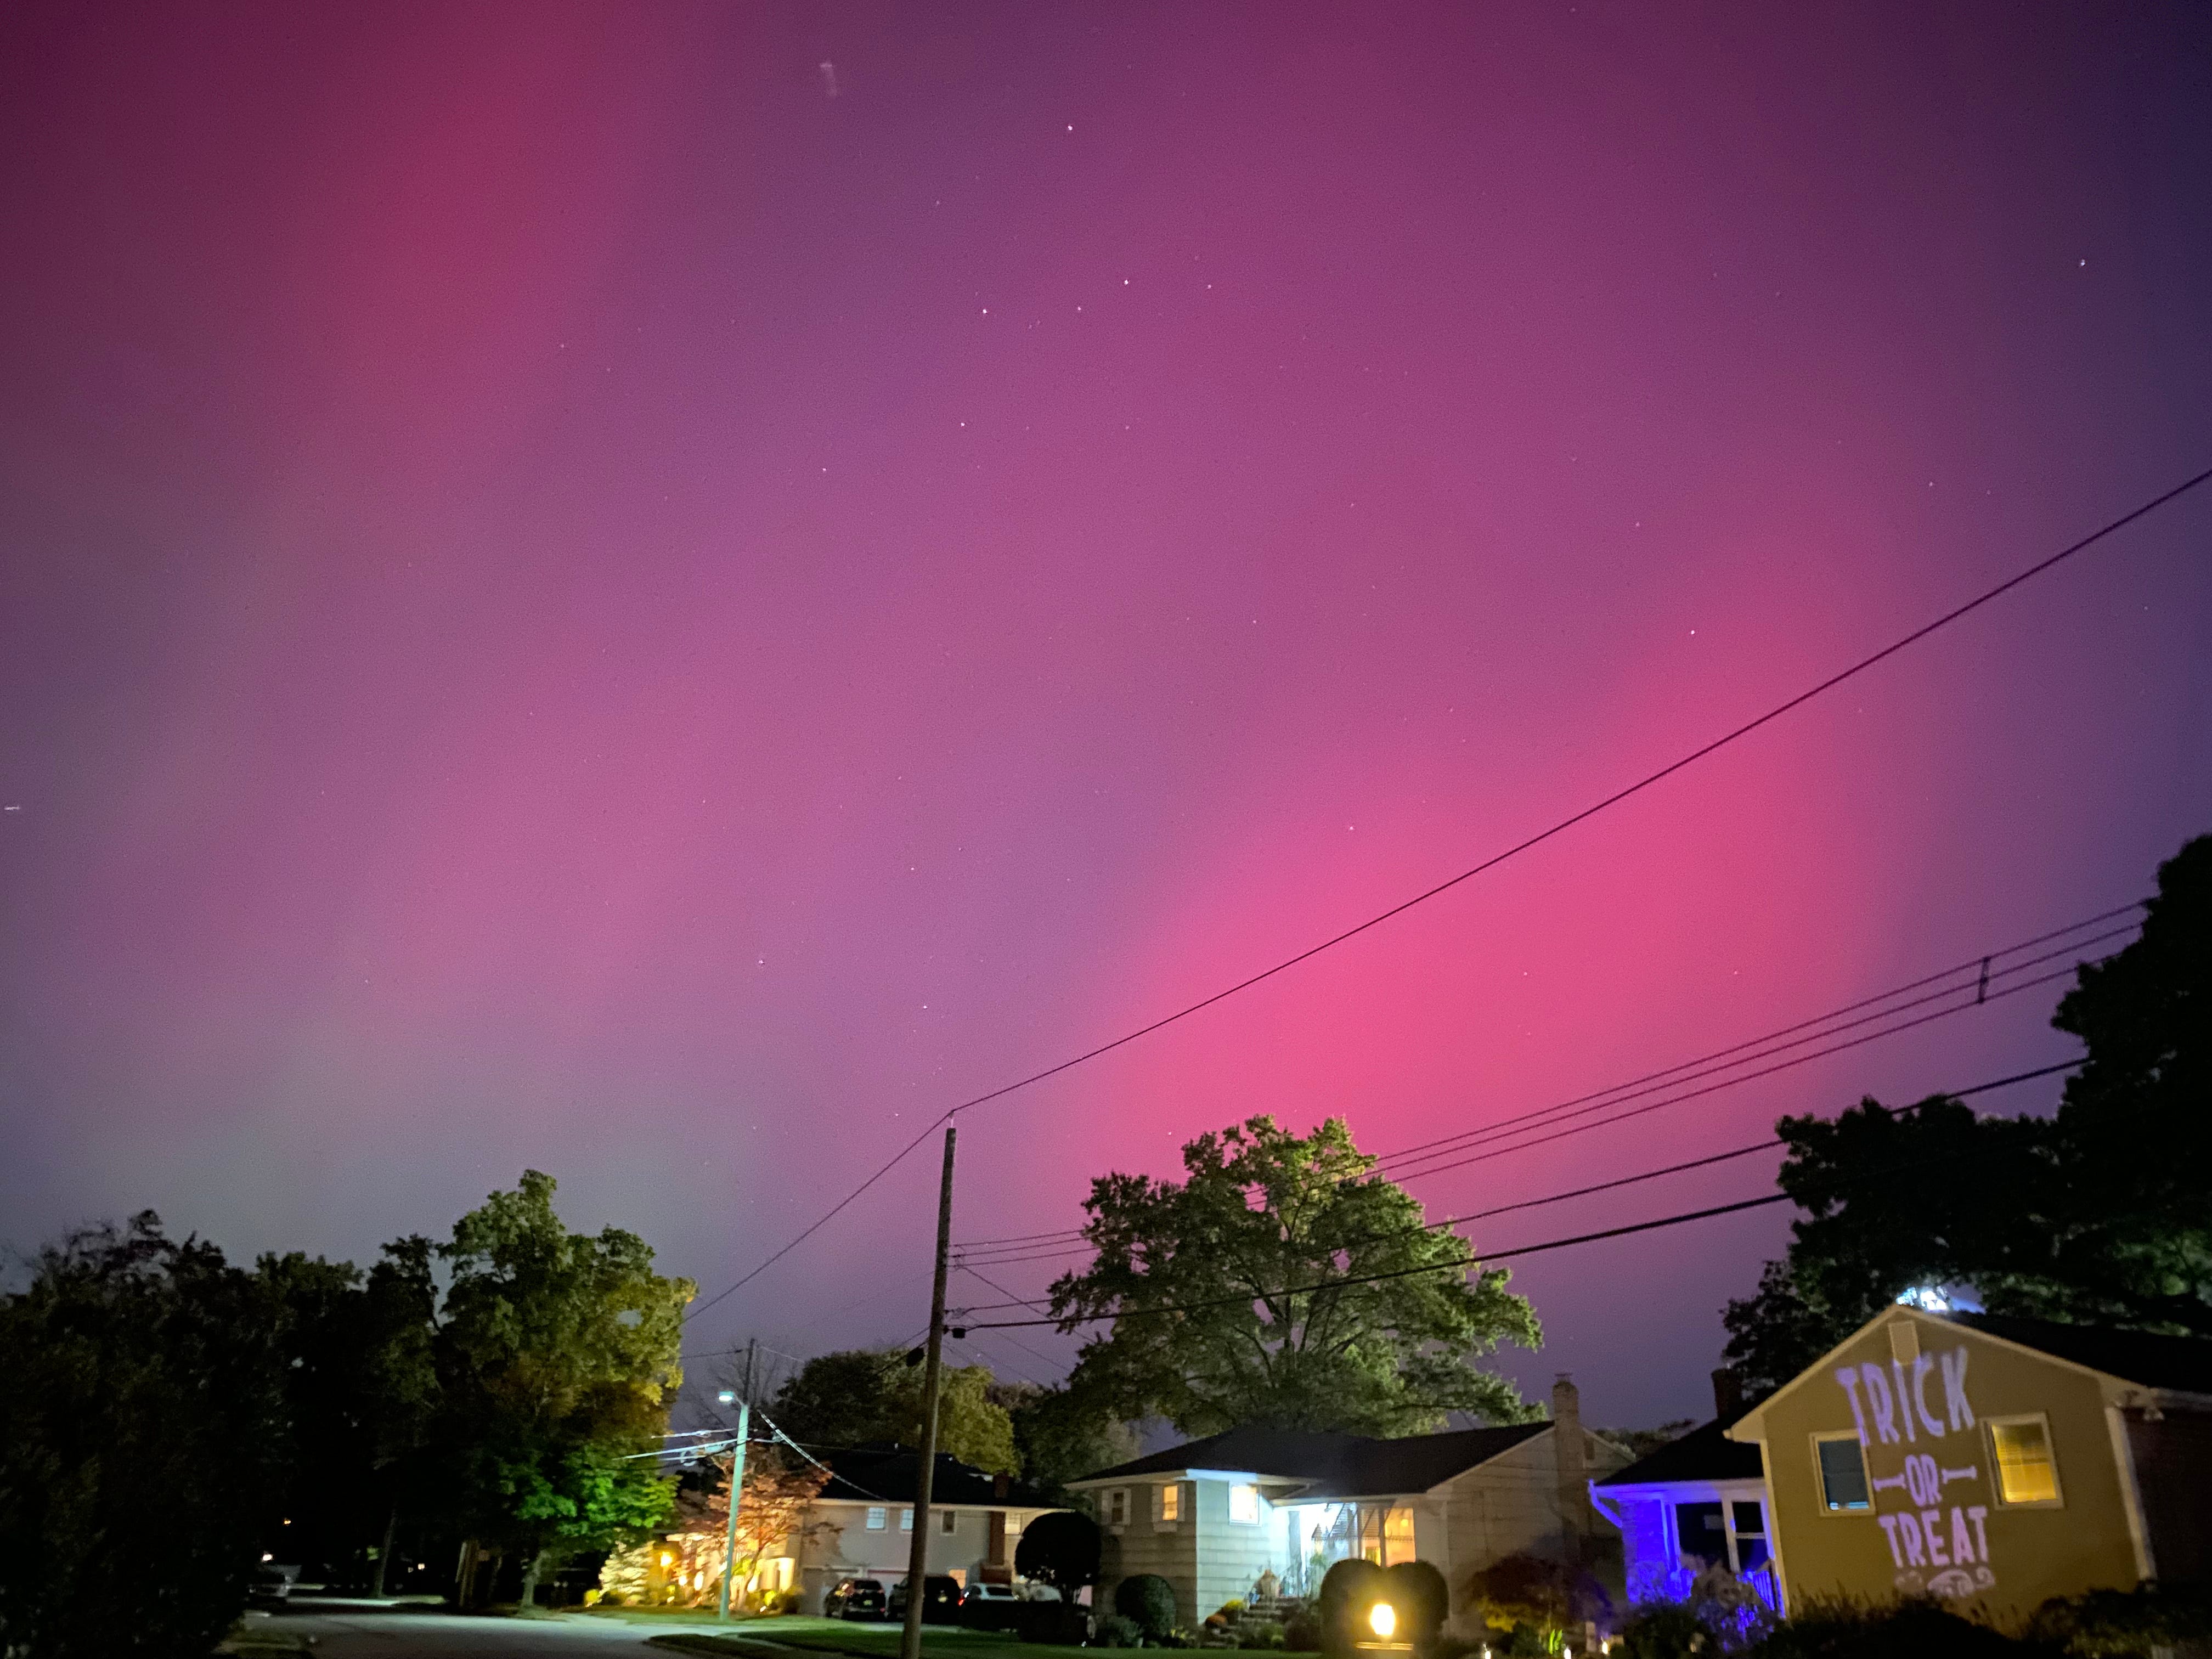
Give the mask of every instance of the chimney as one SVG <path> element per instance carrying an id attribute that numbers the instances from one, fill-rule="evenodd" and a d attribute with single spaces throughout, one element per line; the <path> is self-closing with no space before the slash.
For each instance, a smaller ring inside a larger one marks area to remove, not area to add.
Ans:
<path id="1" fill-rule="evenodd" d="M 1010 1483 L 1009 1476 L 1002 1472 L 994 1472 L 993 1479 L 993 1497 L 995 1501 L 1004 1501 L 1008 1496 Z"/>
<path id="2" fill-rule="evenodd" d="M 1742 1398 L 1741 1380 L 1732 1368 L 1723 1367 L 1712 1370 L 1711 1376 L 1716 1415 L 1724 1425 L 1731 1424 L 1742 1413 Z"/>
<path id="3" fill-rule="evenodd" d="M 1585 1447 L 1579 1412 L 1579 1395 L 1569 1373 L 1559 1373 L 1553 1389 L 1552 1412 L 1558 1480 L 1559 1512 L 1571 1560 L 1580 1563 L 1584 1552 L 1583 1541 L 1589 1537 L 1590 1504 L 1587 1482 Z"/>

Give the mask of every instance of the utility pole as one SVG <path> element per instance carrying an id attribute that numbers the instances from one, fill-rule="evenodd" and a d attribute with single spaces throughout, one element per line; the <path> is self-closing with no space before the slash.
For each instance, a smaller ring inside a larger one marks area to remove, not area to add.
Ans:
<path id="1" fill-rule="evenodd" d="M 730 1615 L 732 1584 L 749 1423 L 752 1344 L 749 1342 L 746 1376 L 746 1395 L 738 1400 L 738 1421 L 731 1467 L 725 1564 L 720 1589 L 718 1619 L 726 1622 Z"/>
<path id="2" fill-rule="evenodd" d="M 942 1345 L 945 1326 L 955 1151 L 956 1127 L 948 1123 L 945 1131 L 931 1310 L 925 1369 L 922 1437 L 915 1498 L 901 1659 L 921 1659 L 922 1617 L 925 1601 L 930 1513 L 938 1435 Z"/>

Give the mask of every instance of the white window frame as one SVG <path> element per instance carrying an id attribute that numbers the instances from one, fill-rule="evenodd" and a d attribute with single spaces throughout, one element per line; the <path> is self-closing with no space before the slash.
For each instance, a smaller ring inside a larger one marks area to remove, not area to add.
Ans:
<path id="1" fill-rule="evenodd" d="M 1259 1491 L 1255 1485 L 1233 1484 L 1229 1487 L 1228 1518 L 1233 1524 L 1258 1524 L 1261 1518 Z"/>
<path id="2" fill-rule="evenodd" d="M 1111 1489 L 1106 1493 L 1106 1519 L 1109 1525 L 1127 1525 L 1129 1515 L 1129 1490 L 1125 1487 Z"/>
<path id="3" fill-rule="evenodd" d="M 1183 1483 L 1177 1481 L 1154 1484 L 1152 1489 L 1151 1508 L 1152 1522 L 1164 1528 L 1177 1526 L 1184 1517 L 1186 1507 L 1182 1489 Z"/>
<path id="4" fill-rule="evenodd" d="M 1864 1444 L 1856 1430 L 1814 1431 L 1809 1437 L 1808 1445 L 1813 1468 L 1815 1493 L 1821 1499 L 1816 1512 L 1826 1518 L 1871 1517 L 1875 1514 L 1871 1474 L 1866 1462 Z M 1823 1443 L 1847 1440 L 1858 1448 L 1863 1479 L 1866 1487 L 1866 1499 L 1863 1505 L 1856 1508 L 1832 1506 L 1828 1501 L 1826 1472 L 1821 1462 L 1820 1449 Z"/>
<path id="5" fill-rule="evenodd" d="M 945 1535 L 953 1534 L 957 1529 L 957 1512 L 951 1508 L 946 1507 L 940 1510 L 940 1534 Z"/>
<path id="6" fill-rule="evenodd" d="M 865 1529 L 872 1532 L 886 1530 L 888 1527 L 888 1508 L 882 1505 L 872 1505 L 867 1507 L 865 1517 Z"/>
<path id="7" fill-rule="evenodd" d="M 914 1527 L 915 1511 L 912 1506 L 905 1506 L 901 1509 L 900 1523 L 900 1532 L 904 1533 L 911 1533 Z"/>
<path id="8" fill-rule="evenodd" d="M 2057 1462 L 2056 1443 L 2047 1413 L 2036 1412 L 1981 1418 L 1984 1443 L 1990 1465 L 1989 1483 L 1993 1507 L 2008 1510 L 2058 1510 L 2064 1508 L 2064 1492 Z M 2040 1426 L 2048 1457 L 2054 1496 L 2047 1499 L 2010 1501 L 2003 1497 L 2002 1474 L 1997 1456 L 1995 1431 L 1998 1428 L 2032 1424 Z"/>

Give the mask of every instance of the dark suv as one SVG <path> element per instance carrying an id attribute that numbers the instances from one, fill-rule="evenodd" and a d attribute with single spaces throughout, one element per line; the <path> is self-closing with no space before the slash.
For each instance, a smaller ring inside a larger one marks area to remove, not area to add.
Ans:
<path id="1" fill-rule="evenodd" d="M 953 1624 L 958 1622 L 963 1594 L 959 1581 L 947 1575 L 932 1575 L 925 1579 L 922 1618 L 927 1624 Z M 908 1581 L 903 1578 L 890 1587 L 888 1602 L 889 1617 L 894 1620 L 902 1620 L 906 1613 Z"/>
<path id="2" fill-rule="evenodd" d="M 825 1595 L 823 1613 L 826 1618 L 882 1620 L 886 1617 L 886 1595 L 882 1582 L 871 1578 L 850 1577 L 840 1580 Z"/>

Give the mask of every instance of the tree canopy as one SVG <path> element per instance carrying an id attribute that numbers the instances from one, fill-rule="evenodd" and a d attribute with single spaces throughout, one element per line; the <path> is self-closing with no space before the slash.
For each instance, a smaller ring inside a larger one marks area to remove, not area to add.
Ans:
<path id="1" fill-rule="evenodd" d="M 1536 1348 L 1541 1331 L 1528 1300 L 1506 1290 L 1507 1272 L 1480 1267 L 1468 1243 L 1448 1230 L 1425 1228 L 1421 1206 L 1357 1149 L 1344 1121 L 1332 1118 L 1302 1139 L 1264 1115 L 1186 1145 L 1182 1182 L 1115 1172 L 1093 1180 L 1083 1236 L 1097 1253 L 1089 1267 L 1066 1274 L 1051 1287 L 1052 1311 L 1071 1332 L 1090 1320 L 1112 1322 L 1083 1347 L 1069 1385 L 1127 1420 L 1158 1413 L 1186 1434 L 1205 1435 L 1244 1423 L 1389 1435 L 1421 1432 L 1461 1410 L 1495 1421 L 1520 1421 L 1528 1412 L 1506 1379 L 1474 1363 L 1504 1341 Z"/>
<path id="2" fill-rule="evenodd" d="M 669 1510 L 672 1489 L 646 1454 L 657 1449 L 669 1396 L 680 1382 L 681 1314 L 696 1285 L 653 1272 L 653 1252 L 637 1235 L 611 1226 L 593 1236 L 568 1232 L 552 1207 L 553 1178 L 531 1170 L 514 1191 L 495 1193 L 459 1221 L 437 1253 L 452 1274 L 434 1347 L 443 1404 L 444 1465 L 452 1472 L 453 1511 L 470 1534 L 524 1560 L 526 1601 L 543 1565 L 580 1550 L 607 1547 L 647 1533 Z"/>
<path id="3" fill-rule="evenodd" d="M 2051 1023 L 2083 1041 L 2087 1054 L 2054 1116 L 1980 1117 L 1960 1100 L 1937 1096 L 1897 1111 L 1870 1098 L 1832 1120 L 1787 1116 L 1776 1127 L 1790 1149 L 1778 1180 L 1802 1210 L 1786 1259 L 1766 1263 L 1757 1293 L 1727 1308 L 1728 1359 L 1750 1387 L 1778 1387 L 1910 1286 L 1970 1286 L 1990 1311 L 2185 1334 L 2212 1335 L 2212 1209 L 2203 1195 L 2212 1174 L 2212 836 L 2194 839 L 2161 867 L 2139 939 L 2105 962 L 2083 964 Z"/>
<path id="4" fill-rule="evenodd" d="M 277 1342 L 282 1311 L 268 1286 L 200 1240 L 172 1241 L 149 1211 L 126 1225 L 88 1228 L 40 1253 L 27 1288 L 0 1300 L 0 1650 L 53 1659 L 208 1653 L 236 1619 L 259 1552 L 259 1531 L 282 1493 L 287 1425 Z"/>
<path id="5" fill-rule="evenodd" d="M 853 1350 L 821 1355 L 806 1362 L 780 1389 L 769 1408 L 775 1422 L 793 1438 L 810 1444 L 829 1446 L 890 1443 L 917 1448 L 922 1442 L 924 1370 L 896 1350 Z M 988 1365 L 941 1368 L 938 1449 L 985 1470 L 1012 1474 L 1020 1468 L 1010 1414 L 994 1398 L 995 1381 Z"/>

